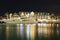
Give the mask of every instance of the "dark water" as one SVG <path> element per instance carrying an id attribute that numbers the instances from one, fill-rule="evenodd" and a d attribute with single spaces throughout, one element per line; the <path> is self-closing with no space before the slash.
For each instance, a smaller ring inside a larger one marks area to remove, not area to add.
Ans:
<path id="1" fill-rule="evenodd" d="M 44 23 L 40 24 L 0 24 L 0 40 L 60 40 L 60 24 L 49 24 Z"/>

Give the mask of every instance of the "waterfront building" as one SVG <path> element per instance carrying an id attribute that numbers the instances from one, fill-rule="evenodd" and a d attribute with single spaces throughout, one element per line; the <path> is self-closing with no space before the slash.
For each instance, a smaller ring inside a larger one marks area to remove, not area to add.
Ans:
<path id="1" fill-rule="evenodd" d="M 8 14 L 8 13 L 5 14 L 7 18 L 6 21 L 4 19 L 5 22 L 9 21 L 9 20 L 14 22 L 14 20 L 18 20 L 18 22 L 22 21 L 23 22 L 35 22 L 36 21 L 41 22 L 39 21 L 49 22 L 54 21 L 55 22 L 57 20 L 54 14 L 49 15 L 51 14 L 50 13 L 42 12 L 36 12 L 36 13 L 32 11 L 33 12 L 19 12 L 19 16 L 18 13 L 15 12 L 14 14 L 12 13 Z"/>

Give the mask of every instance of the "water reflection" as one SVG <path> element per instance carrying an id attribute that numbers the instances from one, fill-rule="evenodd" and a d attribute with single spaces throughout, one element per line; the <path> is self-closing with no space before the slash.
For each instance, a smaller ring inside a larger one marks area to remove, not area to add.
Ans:
<path id="1" fill-rule="evenodd" d="M 41 39 L 42 36 L 47 37 L 48 31 L 47 24 L 38 24 L 38 35 Z"/>
<path id="2" fill-rule="evenodd" d="M 30 29 L 30 36 L 31 40 L 34 40 L 35 38 L 36 26 L 36 24 L 31 24 Z"/>
<path id="3" fill-rule="evenodd" d="M 20 37 L 23 38 L 23 24 L 20 24 Z"/>
<path id="4" fill-rule="evenodd" d="M 41 37 L 42 33 L 42 28 L 41 24 L 38 24 L 38 36 Z"/>
<path id="5" fill-rule="evenodd" d="M 27 40 L 29 40 L 30 36 L 30 24 L 27 24 L 26 28 L 26 32 Z"/>
<path id="6" fill-rule="evenodd" d="M 0 25 L 0 38 L 1 38 L 1 40 L 5 40 L 6 37 L 6 40 L 56 40 L 57 39 L 57 40 L 60 40 L 59 36 L 60 37 L 60 24 L 55 24 L 53 23 L 53 24 L 42 23 L 43 24 L 39 23 L 39 24 L 9 24 L 10 25 L 6 24 L 6 25 Z M 3 39 L 4 38 L 4 39 Z"/>
<path id="7" fill-rule="evenodd" d="M 9 34 L 9 25 L 6 25 L 6 40 L 8 40 Z"/>
<path id="8" fill-rule="evenodd" d="M 20 26 L 21 25 L 17 24 L 17 39 L 21 38 L 20 37 Z"/>
<path id="9" fill-rule="evenodd" d="M 59 34 L 59 30 L 57 30 L 57 37 Z"/>
<path id="10" fill-rule="evenodd" d="M 6 28 L 6 40 L 17 40 L 14 38 L 18 37 L 15 35 L 17 34 L 16 31 L 16 25 L 7 25 Z"/>

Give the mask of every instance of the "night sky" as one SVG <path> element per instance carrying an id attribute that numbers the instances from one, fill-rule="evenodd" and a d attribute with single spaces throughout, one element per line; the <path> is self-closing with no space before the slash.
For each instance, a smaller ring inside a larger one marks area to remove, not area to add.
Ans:
<path id="1" fill-rule="evenodd" d="M 0 0 L 0 15 L 2 15 L 6 12 L 13 12 L 26 11 L 37 11 L 46 12 L 50 12 L 54 13 L 58 15 L 60 15 L 59 12 L 60 14 L 60 1 L 54 0 L 55 1 L 51 0 Z"/>

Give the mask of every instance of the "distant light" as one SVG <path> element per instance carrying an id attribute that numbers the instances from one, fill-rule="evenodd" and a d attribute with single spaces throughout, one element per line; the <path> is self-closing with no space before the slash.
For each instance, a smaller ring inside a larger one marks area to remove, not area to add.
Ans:
<path id="1" fill-rule="evenodd" d="M 16 18 L 19 19 L 20 19 L 20 17 Z"/>
<path id="2" fill-rule="evenodd" d="M 31 13 L 32 17 L 34 14 L 33 10 Z"/>
<path id="3" fill-rule="evenodd" d="M 21 16 L 24 16 L 24 12 L 23 13 L 22 11 Z"/>
<path id="4" fill-rule="evenodd" d="M 29 13 L 25 16 L 29 17 Z"/>
<path id="5" fill-rule="evenodd" d="M 42 22 L 43 22 L 43 20 L 39 20 Z"/>
<path id="6" fill-rule="evenodd" d="M 57 20 L 52 20 L 54 22 Z"/>

